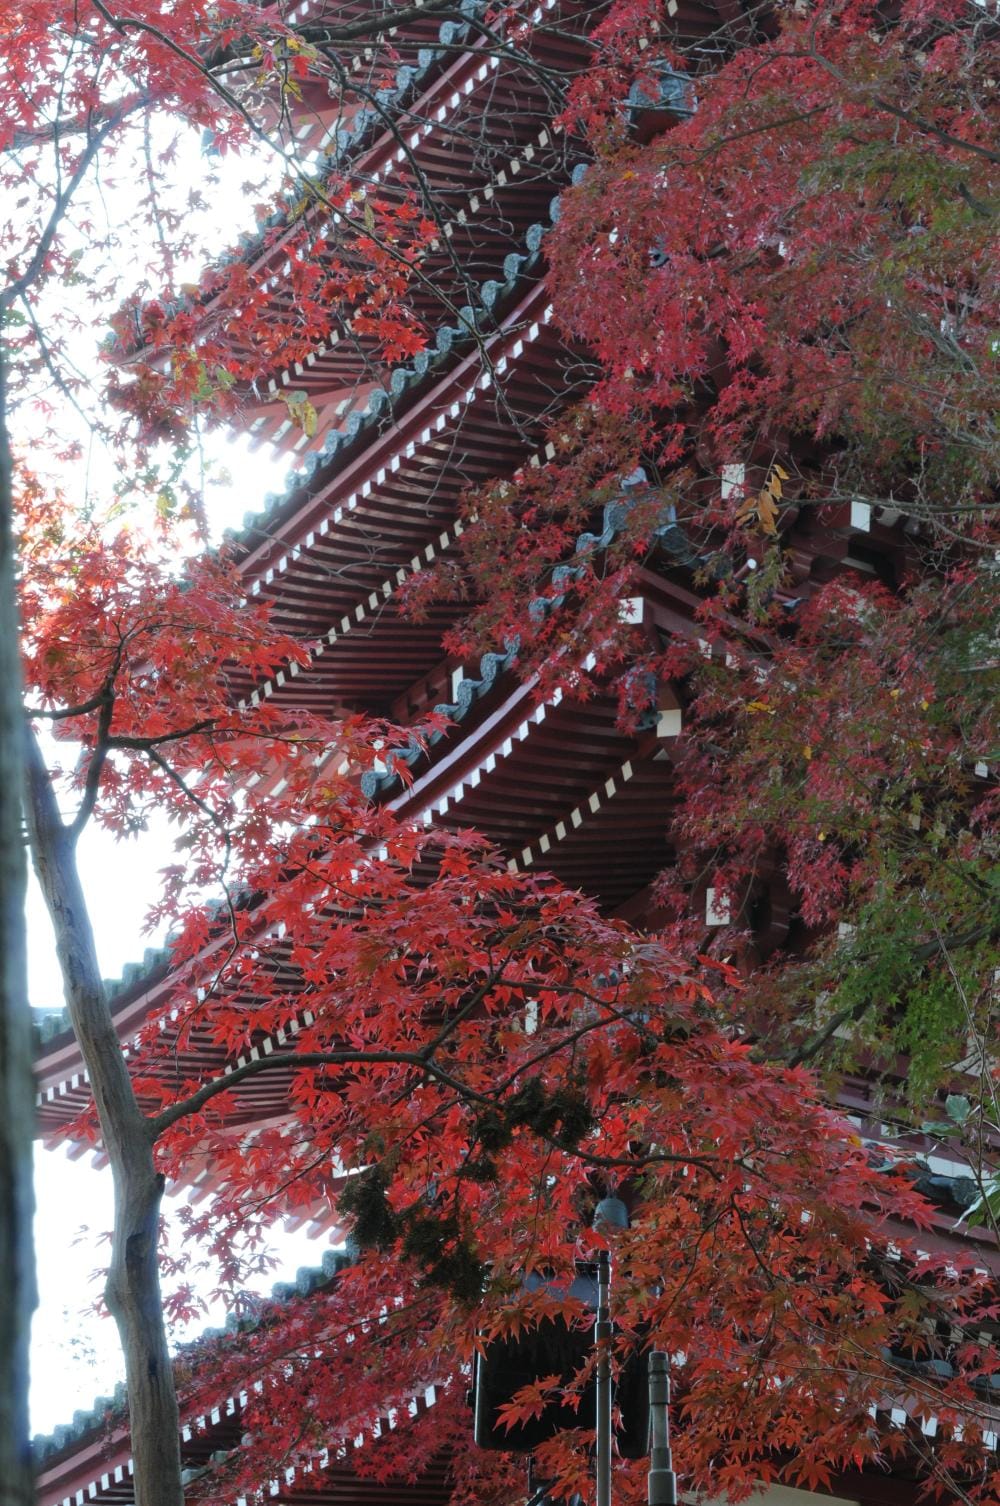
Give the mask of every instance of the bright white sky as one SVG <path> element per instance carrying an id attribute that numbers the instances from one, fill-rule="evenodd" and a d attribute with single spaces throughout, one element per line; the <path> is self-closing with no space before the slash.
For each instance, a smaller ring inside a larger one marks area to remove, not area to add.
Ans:
<path id="1" fill-rule="evenodd" d="M 40 1303 L 33 1327 L 31 1412 L 33 1432 L 46 1433 L 70 1419 L 76 1409 L 88 1409 L 98 1395 L 110 1394 L 122 1374 L 114 1324 L 90 1311 L 99 1293 L 106 1248 L 100 1238 L 112 1227 L 110 1172 L 94 1168 L 89 1157 L 71 1160 L 64 1148 L 36 1147 L 36 1234 Z M 165 827 L 120 844 L 93 826 L 81 838 L 80 857 L 104 977 L 118 977 L 127 962 L 141 960 L 145 946 L 161 944 L 162 936 L 143 936 L 144 914 L 156 890 L 158 870 L 172 859 Z M 217 528 L 238 525 L 245 511 L 260 507 L 267 490 L 281 491 L 289 462 L 242 442 L 219 444 L 219 458 L 232 474 L 232 487 L 216 493 Z M 49 1006 L 62 1004 L 62 985 L 48 921 L 40 894 L 34 889 L 29 900 L 29 990 L 33 1005 Z M 319 1265 L 325 1243 L 311 1240 L 303 1231 L 291 1234 L 276 1228 L 272 1250 L 280 1262 L 272 1277 L 261 1280 L 253 1289 L 268 1292 L 273 1281 L 292 1278 L 297 1265 Z M 222 1324 L 225 1314 L 218 1306 L 206 1316 L 206 1323 Z"/>
<path id="2" fill-rule="evenodd" d="M 106 1247 L 101 1238 L 111 1227 L 110 1173 L 94 1168 L 88 1156 L 72 1161 L 64 1148 L 50 1149 L 36 1149 L 36 1233 L 40 1302 L 33 1326 L 32 1431 L 46 1433 L 112 1390 L 122 1371 L 113 1324 L 90 1310 L 100 1290 Z M 127 962 L 141 960 L 145 946 L 159 944 L 163 937 L 143 935 L 144 914 L 155 893 L 158 871 L 173 857 L 164 827 L 120 845 L 94 827 L 81 838 L 80 857 L 104 977 L 118 977 Z M 253 452 L 245 438 L 208 437 L 205 447 L 208 463 L 229 473 L 228 482 L 212 486 L 206 499 L 214 530 L 241 525 L 245 512 L 259 510 L 268 491 L 283 492 L 290 461 L 261 448 Z M 203 228 L 208 251 L 230 244 L 242 229 L 251 227 L 247 199 L 240 186 L 248 168 L 230 159 L 211 164 L 223 177 L 209 192 L 211 203 Z M 62 989 L 51 933 L 40 895 L 34 891 L 29 902 L 29 982 L 31 1002 L 37 1006 L 62 1005 Z M 292 1235 L 278 1229 L 272 1244 L 280 1266 L 255 1289 L 267 1292 L 273 1281 L 291 1277 L 299 1264 L 318 1264 L 324 1247 L 300 1232 Z M 179 185 L 203 183 L 207 169 L 196 136 L 182 143 L 176 167 Z M 111 456 L 93 454 L 86 481 L 91 496 L 114 481 Z M 121 204 L 123 228 L 129 219 L 120 188 L 103 188 L 99 209 L 112 218 Z M 122 268 L 142 265 L 141 249 L 126 240 L 134 225 L 120 236 Z M 81 367 L 94 360 L 90 336 L 76 358 Z M 21 412 L 20 439 L 30 434 L 30 413 Z M 225 1314 L 217 1308 L 206 1316 L 206 1323 L 222 1323 Z M 70 498 L 81 477 L 67 475 L 64 482 Z M 63 406 L 67 432 L 76 422 Z M 197 274 L 195 266 L 180 276 Z"/>

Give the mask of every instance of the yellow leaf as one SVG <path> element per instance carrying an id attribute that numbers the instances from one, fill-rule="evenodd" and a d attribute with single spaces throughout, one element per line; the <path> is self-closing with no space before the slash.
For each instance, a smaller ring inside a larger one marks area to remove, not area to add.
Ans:
<path id="1" fill-rule="evenodd" d="M 777 533 L 776 523 L 778 515 L 778 508 L 772 496 L 767 491 L 763 491 L 758 495 L 756 511 L 762 531 L 767 534 L 772 535 Z"/>
<path id="2" fill-rule="evenodd" d="M 772 468 L 774 473 L 783 481 L 790 479 L 788 474 L 779 463 L 775 463 Z"/>
<path id="3" fill-rule="evenodd" d="M 808 761 L 812 759 L 813 753 L 812 747 L 809 745 L 804 745 L 803 750 L 803 757 Z"/>

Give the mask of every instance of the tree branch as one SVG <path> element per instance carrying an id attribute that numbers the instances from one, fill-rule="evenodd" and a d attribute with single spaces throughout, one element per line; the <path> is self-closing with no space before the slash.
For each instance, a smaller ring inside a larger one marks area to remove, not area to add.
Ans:
<path id="1" fill-rule="evenodd" d="M 859 1021 L 879 1002 L 873 995 L 857 1003 L 838 1011 L 812 1036 L 801 1046 L 790 1052 L 786 1058 L 789 1066 L 795 1067 L 811 1061 L 827 1044 L 841 1026 Z M 1000 936 L 1000 924 L 995 922 L 979 926 L 962 934 L 936 938 L 914 949 L 911 955 L 915 962 L 925 961 L 939 953 L 947 955 L 950 950 Z"/>
<path id="2" fill-rule="evenodd" d="M 413 1068 L 450 1088 L 461 1102 L 471 1102 L 492 1108 L 503 1107 L 497 1100 L 497 1094 L 484 1094 L 472 1088 L 417 1052 L 345 1050 L 334 1052 L 280 1053 L 258 1058 L 233 1069 L 227 1076 L 205 1084 L 193 1094 L 146 1120 L 154 1141 L 179 1120 L 199 1111 L 205 1104 L 247 1078 L 278 1068 L 293 1069 L 312 1066 L 373 1065 L 396 1065 Z M 533 1134 L 559 1152 L 590 1165 L 607 1169 L 637 1169 L 655 1164 L 697 1165 L 716 1180 L 720 1173 L 711 1158 L 697 1153 L 687 1154 L 653 1151 L 646 1155 L 627 1157 L 602 1156 L 567 1143 L 554 1136 L 528 1126 Z"/>
<path id="3" fill-rule="evenodd" d="M 25 270 L 0 292 L 0 310 L 6 310 L 27 291 L 41 272 L 51 249 L 59 225 L 67 207 L 108 135 L 120 124 L 127 112 L 115 111 L 89 140 L 68 182 L 58 191 L 48 220 Z"/>
<path id="4" fill-rule="evenodd" d="M 150 737 L 114 735 L 107 738 L 107 746 L 114 749 L 149 752 L 164 744 L 181 740 L 188 737 L 213 730 L 216 726 L 216 719 L 208 718 L 184 728 Z M 182 786 L 189 798 L 196 799 L 186 787 Z M 172 776 L 175 771 L 169 770 Z"/>
<path id="5" fill-rule="evenodd" d="M 332 1052 L 279 1053 L 255 1059 L 233 1069 L 227 1076 L 205 1084 L 187 1099 L 170 1106 L 148 1121 L 155 1139 L 179 1119 L 198 1111 L 213 1098 L 246 1079 L 265 1071 L 278 1068 L 295 1069 L 303 1067 L 349 1065 L 396 1065 L 412 1067 L 449 1087 L 464 1099 L 492 1106 L 493 1098 L 467 1086 L 417 1052 L 345 1050 Z"/>
<path id="6" fill-rule="evenodd" d="M 85 780 L 82 800 L 74 819 L 65 829 L 71 843 L 75 843 L 90 817 L 95 806 L 102 772 L 110 747 L 109 733 L 115 705 L 115 682 L 121 665 L 125 644 L 124 638 L 118 645 L 98 699 L 99 711 L 94 744 Z"/>
<path id="7" fill-rule="evenodd" d="M 26 715 L 30 718 L 44 718 L 51 721 L 57 721 L 75 718 L 89 713 L 98 709 L 103 702 L 105 693 L 103 689 L 85 701 L 69 707 L 52 710 L 25 705 L 24 710 Z"/>
<path id="8" fill-rule="evenodd" d="M 944 144 L 975 154 L 996 165 L 1000 165 L 1000 154 L 978 144 L 956 136 L 925 117 L 896 105 L 882 96 L 872 92 L 862 86 L 853 85 L 847 76 L 819 51 L 814 42 L 807 54 L 850 93 L 866 96 L 876 108 L 897 118 L 926 134 L 935 136 Z"/>

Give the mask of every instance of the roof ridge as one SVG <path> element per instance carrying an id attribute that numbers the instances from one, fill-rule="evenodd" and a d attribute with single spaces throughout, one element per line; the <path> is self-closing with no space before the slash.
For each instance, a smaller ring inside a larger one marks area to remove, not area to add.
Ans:
<path id="1" fill-rule="evenodd" d="M 145 948 L 142 960 L 125 963 L 119 977 L 102 979 L 109 1000 L 114 999 L 140 982 L 145 982 L 162 967 L 166 968 L 171 956 L 171 946 L 169 940 L 161 946 Z M 51 1005 L 47 1006 L 31 1006 L 33 1042 L 36 1048 L 45 1046 L 71 1029 L 69 1010 L 66 1006 Z"/>

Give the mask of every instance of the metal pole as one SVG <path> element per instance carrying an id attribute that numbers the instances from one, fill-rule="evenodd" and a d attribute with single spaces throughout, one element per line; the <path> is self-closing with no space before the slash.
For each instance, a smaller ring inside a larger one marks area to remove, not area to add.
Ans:
<path id="1" fill-rule="evenodd" d="M 670 1397 L 667 1354 L 654 1350 L 649 1357 L 648 1375 L 649 1379 L 649 1424 L 650 1462 L 648 1480 L 648 1506 L 677 1506 L 676 1478 L 672 1465 L 672 1456 L 669 1441 L 669 1401 Z"/>
<path id="2" fill-rule="evenodd" d="M 600 1251 L 598 1263 L 598 1302 L 594 1336 L 597 1355 L 596 1398 L 596 1506 L 611 1506 L 612 1391 L 610 1354 L 612 1331 L 610 1316 L 610 1260 L 608 1251 Z"/>

